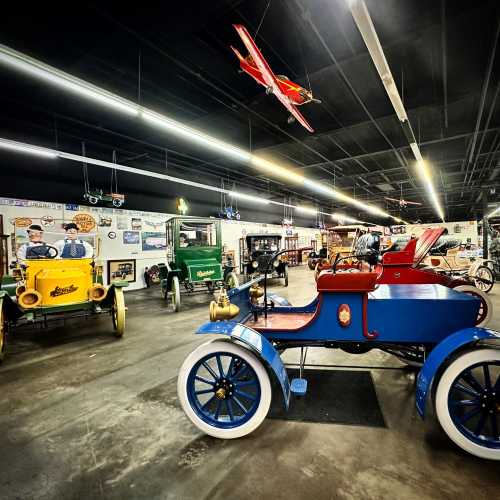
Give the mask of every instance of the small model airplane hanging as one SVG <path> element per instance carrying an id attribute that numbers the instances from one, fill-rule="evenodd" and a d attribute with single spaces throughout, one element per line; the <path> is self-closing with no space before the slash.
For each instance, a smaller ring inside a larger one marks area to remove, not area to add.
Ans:
<path id="1" fill-rule="evenodd" d="M 400 208 L 403 209 L 407 208 L 409 204 L 410 205 L 414 205 L 419 206 L 423 205 L 421 203 L 404 200 L 403 198 L 399 199 L 389 198 L 391 197 L 385 197 L 386 200 L 393 202 L 398 203 Z"/>
<path id="2" fill-rule="evenodd" d="M 289 80 L 286 76 L 280 75 L 275 75 L 247 30 L 243 25 L 237 24 L 233 25 L 243 42 L 250 55 L 243 57 L 237 49 L 231 46 L 231 48 L 239 59 L 241 70 L 251 76 L 261 85 L 265 87 L 267 94 L 274 94 L 277 98 L 291 114 L 287 123 L 292 123 L 296 120 L 305 128 L 310 132 L 315 132 L 304 117 L 295 107 L 312 102 L 321 103 L 321 101 L 314 98 L 312 92 Z"/>

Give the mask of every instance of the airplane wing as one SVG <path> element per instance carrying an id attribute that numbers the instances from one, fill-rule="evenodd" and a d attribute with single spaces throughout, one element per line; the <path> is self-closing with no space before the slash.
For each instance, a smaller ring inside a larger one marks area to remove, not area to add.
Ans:
<path id="1" fill-rule="evenodd" d="M 313 133 L 314 129 L 308 123 L 305 118 L 289 100 L 288 98 L 279 91 L 278 93 L 275 93 L 275 95 L 286 108 L 297 120 L 300 124 L 310 132 Z"/>
<path id="2" fill-rule="evenodd" d="M 303 126 L 310 132 L 315 132 L 303 116 L 283 93 L 280 88 L 276 77 L 252 38 L 245 27 L 242 25 L 235 24 L 233 25 L 243 42 L 250 55 L 251 55 L 257 67 L 261 72 L 263 78 L 266 84 L 271 87 L 275 96 L 296 119 Z"/>
<path id="3" fill-rule="evenodd" d="M 405 203 L 407 204 L 414 205 L 422 205 L 422 204 L 417 202 L 407 201 L 405 199 Z"/>
<path id="4" fill-rule="evenodd" d="M 401 200 L 388 197 L 386 197 L 384 198 L 390 201 L 393 201 L 399 203 L 400 203 Z"/>

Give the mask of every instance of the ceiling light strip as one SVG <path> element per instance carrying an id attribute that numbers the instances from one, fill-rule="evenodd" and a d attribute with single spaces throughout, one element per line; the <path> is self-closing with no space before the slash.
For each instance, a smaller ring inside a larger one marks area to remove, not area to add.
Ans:
<path id="1" fill-rule="evenodd" d="M 415 140 L 412 128 L 391 71 L 387 62 L 385 55 L 364 0 L 348 0 L 349 7 L 355 22 L 367 47 L 373 62 L 380 77 L 397 116 L 402 124 L 404 132 L 409 142 L 410 147 L 415 157 L 419 174 L 428 192 L 432 204 L 439 217 L 444 221 L 444 213 L 435 190 L 430 172 L 427 166 L 424 162 L 419 148 Z"/>
<path id="2" fill-rule="evenodd" d="M 85 163 L 126 172 L 147 177 L 163 180 L 201 189 L 224 194 L 240 199 L 266 205 L 271 204 L 294 209 L 301 213 L 316 216 L 319 214 L 329 216 L 341 222 L 356 222 L 362 224 L 371 224 L 371 223 L 353 218 L 339 213 L 330 213 L 322 212 L 310 207 L 299 206 L 287 203 L 271 200 L 258 196 L 208 185 L 193 181 L 155 172 L 145 170 L 120 164 L 65 152 L 10 140 L 4 138 L 0 138 L 0 148 L 23 153 L 32 154 L 53 159 L 60 158 L 81 163 Z M 399 219 L 396 218 L 397 221 L 404 222 Z"/>
<path id="3" fill-rule="evenodd" d="M 350 197 L 334 189 L 329 188 L 318 182 L 305 178 L 302 174 L 255 155 L 245 150 L 227 143 L 163 115 L 150 110 L 46 64 L 5 46 L 0 44 L 0 62 L 8 66 L 80 95 L 110 106 L 130 115 L 134 115 L 147 122 L 187 139 L 249 164 L 271 175 L 281 177 L 292 183 L 303 185 L 316 192 L 352 205 L 379 217 L 398 219 L 382 210 Z M 68 153 L 64 153 L 63 157 L 68 158 Z"/>

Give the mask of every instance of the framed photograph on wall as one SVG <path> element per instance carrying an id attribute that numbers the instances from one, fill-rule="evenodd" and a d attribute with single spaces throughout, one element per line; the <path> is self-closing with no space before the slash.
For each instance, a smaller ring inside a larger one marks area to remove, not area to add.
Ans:
<path id="1" fill-rule="evenodd" d="M 138 231 L 123 231 L 123 244 L 139 244 L 140 242 L 140 232 Z"/>
<path id="2" fill-rule="evenodd" d="M 142 232 L 142 251 L 162 250 L 166 249 L 166 233 L 162 232 Z"/>
<path id="3" fill-rule="evenodd" d="M 108 284 L 110 284 L 113 280 L 118 279 L 124 280 L 130 282 L 136 282 L 136 259 L 123 259 L 121 260 L 110 260 L 107 262 L 108 276 Z"/>

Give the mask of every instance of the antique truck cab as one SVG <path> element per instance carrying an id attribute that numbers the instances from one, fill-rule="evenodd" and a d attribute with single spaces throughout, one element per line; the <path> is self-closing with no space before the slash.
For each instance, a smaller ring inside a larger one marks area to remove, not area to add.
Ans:
<path id="1" fill-rule="evenodd" d="M 229 263 L 223 266 L 222 259 L 221 223 L 219 219 L 186 217 L 175 217 L 166 222 L 166 250 L 167 254 L 166 263 L 159 263 L 160 282 L 163 297 L 169 302 L 173 311 L 178 312 L 180 307 L 181 299 L 181 288 L 188 293 L 199 291 L 213 292 L 219 286 L 235 287 L 239 284 L 233 263 Z"/>

